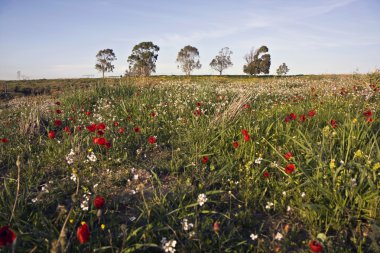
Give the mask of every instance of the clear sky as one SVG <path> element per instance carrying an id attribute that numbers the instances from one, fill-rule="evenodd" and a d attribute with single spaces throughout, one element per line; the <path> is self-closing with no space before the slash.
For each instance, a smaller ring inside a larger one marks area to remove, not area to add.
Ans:
<path id="1" fill-rule="evenodd" d="M 175 62 L 178 51 L 186 45 L 192 45 L 199 49 L 202 68 L 193 74 L 218 74 L 209 67 L 209 63 L 222 47 L 228 46 L 233 52 L 232 58 L 234 66 L 228 69 L 224 74 L 243 74 L 244 55 L 252 48 L 257 48 L 262 45 L 267 45 L 272 58 L 271 73 L 275 73 L 278 66 L 284 61 L 290 69 L 289 74 L 351 73 L 358 70 L 365 73 L 380 67 L 380 0 L 210 0 L 142 0 L 138 1 L 124 0 L 0 0 L 0 79 L 16 79 L 18 70 L 30 78 L 53 78 L 80 77 L 87 75 L 102 76 L 94 67 L 96 61 L 95 56 L 100 49 L 113 48 L 117 58 L 114 72 L 107 75 L 122 75 L 128 67 L 127 59 L 134 45 L 143 41 L 152 41 L 160 47 L 156 74 L 181 74 Z"/>

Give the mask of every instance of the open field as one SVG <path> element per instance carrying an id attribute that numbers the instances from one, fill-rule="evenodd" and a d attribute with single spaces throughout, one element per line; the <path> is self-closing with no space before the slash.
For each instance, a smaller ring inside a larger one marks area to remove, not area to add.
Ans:
<path id="1" fill-rule="evenodd" d="M 2 100 L 0 108 L 0 227 L 6 224 L 18 237 L 12 245 L 0 249 L 8 252 L 50 252 L 196 252 L 323 252 L 353 252 L 380 252 L 380 83 L 377 75 L 331 75 L 275 78 L 223 77 L 164 77 L 108 79 L 51 80 L 40 81 L 39 88 L 51 87 L 50 92 L 40 96 L 24 96 L 14 93 L 16 85 L 20 88 L 37 87 L 31 82 L 1 81 L 16 99 Z"/>

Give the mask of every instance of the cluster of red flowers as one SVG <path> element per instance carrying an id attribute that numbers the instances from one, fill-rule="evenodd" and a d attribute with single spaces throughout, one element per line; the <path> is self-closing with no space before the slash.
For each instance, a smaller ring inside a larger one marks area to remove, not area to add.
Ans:
<path id="1" fill-rule="evenodd" d="M 292 164 L 288 164 L 285 168 L 285 172 L 288 174 L 292 174 L 295 170 L 296 169 L 295 165 L 291 163 Z M 284 158 L 289 161 L 290 160 L 293 158 L 293 154 L 290 152 L 286 152 L 288 153 L 284 154 Z"/>
<path id="2" fill-rule="evenodd" d="M 316 112 L 315 110 L 310 110 L 307 114 L 307 115 L 306 117 L 306 114 L 303 114 L 299 116 L 299 120 L 302 122 L 305 122 L 307 118 L 308 115 L 308 117 L 310 117 L 310 118 L 315 116 Z M 285 123 L 289 123 L 289 122 L 297 119 L 297 115 L 293 113 L 291 113 L 285 117 L 285 120 L 284 118 Z"/>
<path id="3" fill-rule="evenodd" d="M 248 132 L 248 130 L 244 129 L 240 132 L 243 134 L 244 138 L 245 141 L 249 141 L 250 140 L 250 136 Z"/>
<path id="4" fill-rule="evenodd" d="M 368 121 L 369 123 L 373 121 L 372 115 L 372 111 L 370 110 L 368 110 L 364 112 L 363 115 L 366 119 L 367 123 Z"/>

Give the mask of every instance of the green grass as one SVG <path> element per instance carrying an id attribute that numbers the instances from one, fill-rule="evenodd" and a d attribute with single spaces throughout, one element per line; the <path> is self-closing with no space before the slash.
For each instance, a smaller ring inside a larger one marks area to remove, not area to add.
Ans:
<path id="1" fill-rule="evenodd" d="M 347 76 L 317 77 L 259 78 L 205 77 L 181 78 L 174 77 L 132 78 L 96 84 L 84 89 L 76 89 L 75 93 L 67 91 L 56 97 L 27 100 L 28 108 L 11 107 L 1 111 L 0 138 L 8 137 L 9 143 L 1 143 L 0 226 L 8 224 L 17 235 L 15 252 L 91 252 L 163 252 L 162 237 L 176 241 L 176 252 L 310 252 L 309 242 L 316 239 L 323 244 L 325 252 L 379 252 L 380 168 L 380 93 L 367 84 L 367 79 Z M 82 221 L 86 222 L 91 232 L 89 241 L 80 245 L 75 233 Z M 107 201 L 100 216 L 92 203 L 96 195 L 102 195 Z M 93 123 L 106 125 L 103 136 L 90 132 L 86 127 Z M 110 148 L 95 144 L 92 139 L 96 137 L 103 137 L 111 144 Z M 284 168 L 289 164 L 295 164 L 295 171 L 288 175 Z M 201 206 L 198 201 L 199 194 L 205 194 L 208 200 Z M 292 112 L 298 117 L 286 123 L 284 118 Z M 250 140 L 244 141 L 243 128 L 249 132 Z M 362 113 L 372 111 L 372 123 Z M 158 141 L 152 145 L 147 139 L 155 135 Z M 288 161 L 283 155 L 290 151 L 294 156 Z M 55 139 L 48 138 L 48 131 L 55 131 Z M 62 120 L 62 126 L 56 126 L 53 120 Z M 93 153 L 97 159 L 93 163 L 88 157 Z M 191 224 L 185 231 L 184 219 Z M 316 112 L 315 116 L 307 116 L 312 109 Z M 240 144 L 236 149 L 232 144 L 235 140 Z M 299 119 L 302 114 L 306 115 L 304 123 Z M 331 119 L 338 123 L 333 129 Z M 251 234 L 259 235 L 252 241 Z M 18 176 L 17 156 L 20 162 Z M 218 230 L 213 229 L 216 222 L 219 226 Z M 11 251 L 10 246 L 0 250 Z M 71 133 L 64 131 L 66 125 Z M 84 203 L 89 210 L 82 209 Z"/>

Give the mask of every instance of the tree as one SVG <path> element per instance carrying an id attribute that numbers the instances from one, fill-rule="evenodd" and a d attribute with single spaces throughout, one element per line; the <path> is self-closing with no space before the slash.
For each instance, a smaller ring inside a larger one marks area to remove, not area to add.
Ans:
<path id="1" fill-rule="evenodd" d="M 246 73 L 252 75 L 257 75 L 261 73 L 265 74 L 269 74 L 269 71 L 271 63 L 271 59 L 268 48 L 266 46 L 262 46 L 254 52 L 253 48 L 249 53 L 245 55 L 244 59 L 247 61 L 246 65 L 244 65 L 243 70 Z"/>
<path id="2" fill-rule="evenodd" d="M 98 52 L 96 56 L 97 60 L 98 63 L 94 66 L 97 70 L 102 72 L 102 75 L 104 79 L 104 73 L 107 72 L 112 72 L 114 68 L 114 65 L 111 64 L 111 62 L 117 59 L 112 49 L 103 49 Z"/>
<path id="3" fill-rule="evenodd" d="M 176 61 L 178 64 L 178 68 L 180 68 L 186 75 L 190 75 L 193 70 L 196 69 L 200 69 L 201 65 L 199 59 L 199 53 L 198 49 L 189 45 L 181 49 L 178 53 Z"/>
<path id="4" fill-rule="evenodd" d="M 231 59 L 231 55 L 233 52 L 227 47 L 225 47 L 220 50 L 218 55 L 211 61 L 210 65 L 214 70 L 218 71 L 221 76 L 223 71 L 224 70 L 233 65 Z"/>
<path id="5" fill-rule="evenodd" d="M 285 63 L 283 63 L 283 64 L 279 66 L 276 72 L 277 72 L 277 75 L 286 75 L 289 71 L 289 69 Z"/>
<path id="6" fill-rule="evenodd" d="M 129 69 L 129 73 L 133 75 L 142 76 L 149 76 L 152 72 L 155 73 L 156 67 L 156 63 L 158 56 L 157 52 L 161 49 L 156 45 L 151 42 L 141 42 L 133 47 L 132 54 L 128 57 Z"/>

